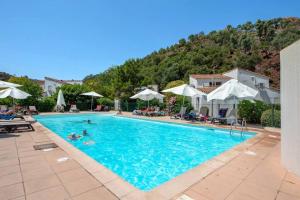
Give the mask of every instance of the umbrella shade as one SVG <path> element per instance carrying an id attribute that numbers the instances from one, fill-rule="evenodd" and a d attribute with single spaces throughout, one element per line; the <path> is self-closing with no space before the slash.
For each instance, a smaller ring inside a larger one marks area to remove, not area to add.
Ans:
<path id="1" fill-rule="evenodd" d="M 165 96 L 155 91 L 148 89 L 146 89 L 138 93 L 131 97 L 129 98 L 136 99 L 140 99 L 146 101 L 147 101 L 151 100 L 155 98 L 157 99 L 161 99 Z"/>
<path id="2" fill-rule="evenodd" d="M 214 99 L 219 100 L 224 100 L 232 97 L 240 99 L 253 99 L 258 95 L 258 91 L 241 83 L 237 80 L 235 79 L 233 79 L 228 81 L 213 91 L 207 95 L 207 101 L 210 101 Z"/>
<path id="3" fill-rule="evenodd" d="M 31 96 L 31 95 L 23 91 L 13 87 L 9 88 L 8 88 L 0 91 L 0 98 L 5 98 L 9 96 L 15 99 L 25 99 L 30 96 Z"/>
<path id="4" fill-rule="evenodd" d="M 92 110 L 93 102 L 93 97 L 103 97 L 103 96 L 93 91 L 89 92 L 80 94 L 86 96 L 91 96 L 92 97 L 91 104 L 91 112 L 93 109 Z"/>
<path id="5" fill-rule="evenodd" d="M 164 90 L 161 92 L 169 92 L 179 95 L 187 96 L 192 97 L 196 95 L 206 95 L 206 94 L 186 84 L 182 84 L 184 85 L 179 86 Z"/>
<path id="6" fill-rule="evenodd" d="M 0 88 L 16 87 L 20 87 L 21 85 L 8 82 L 2 81 L 0 81 Z"/>
<path id="7" fill-rule="evenodd" d="M 59 90 L 58 96 L 57 99 L 57 104 L 55 105 L 60 106 L 66 106 L 66 105 L 62 91 L 63 90 Z"/>
<path id="8" fill-rule="evenodd" d="M 89 92 L 80 94 L 86 96 L 99 97 L 103 97 L 103 96 L 93 91 Z"/>
<path id="9" fill-rule="evenodd" d="M 138 93 L 131 97 L 129 98 L 136 99 L 140 99 L 146 101 L 148 101 L 148 108 L 149 106 L 149 101 L 156 98 L 157 99 L 163 99 L 164 95 L 161 94 L 157 92 L 150 89 L 146 89 Z"/>
<path id="10" fill-rule="evenodd" d="M 237 80 L 235 79 L 233 79 L 228 81 L 207 95 L 207 101 L 216 100 L 224 100 L 233 98 L 235 102 L 235 106 L 237 103 L 237 99 L 255 99 L 258 94 L 258 91 L 241 83 Z M 235 123 L 237 123 L 237 109 L 235 109 Z"/>

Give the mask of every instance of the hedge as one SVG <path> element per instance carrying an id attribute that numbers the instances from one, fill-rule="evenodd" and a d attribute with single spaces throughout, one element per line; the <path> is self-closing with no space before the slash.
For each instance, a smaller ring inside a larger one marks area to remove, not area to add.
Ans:
<path id="1" fill-rule="evenodd" d="M 272 109 L 271 109 L 264 111 L 262 114 L 261 118 L 261 122 L 263 126 L 274 127 L 272 126 L 276 127 L 280 127 L 281 125 L 281 114 L 279 110 L 274 110 L 274 125 L 272 122 Z"/>
<path id="2" fill-rule="evenodd" d="M 248 100 L 243 100 L 239 102 L 238 107 L 238 113 L 239 117 L 244 118 L 249 122 L 252 123 L 261 123 L 261 116 L 264 111 L 270 109 L 270 105 L 267 104 L 261 101 L 256 101 L 252 102 Z"/>

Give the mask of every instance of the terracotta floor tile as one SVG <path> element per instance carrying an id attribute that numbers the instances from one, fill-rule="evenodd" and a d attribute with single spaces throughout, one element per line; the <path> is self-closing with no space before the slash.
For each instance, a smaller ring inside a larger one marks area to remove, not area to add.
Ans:
<path id="1" fill-rule="evenodd" d="M 38 162 L 42 162 L 45 161 L 44 157 L 40 155 L 37 156 L 25 157 L 20 158 L 20 162 L 21 164 L 24 163 Z"/>
<path id="2" fill-rule="evenodd" d="M 92 190 L 89 191 L 72 198 L 74 200 L 106 200 L 115 200 L 119 199 L 115 196 L 105 188 L 103 187 L 102 187 Z"/>
<path id="3" fill-rule="evenodd" d="M 91 176 L 87 176 L 87 177 L 82 178 L 68 182 L 64 183 L 64 186 L 68 192 L 71 196 L 75 196 L 88 191 L 96 188 L 101 186 L 102 184 L 92 177 Z"/>
<path id="4" fill-rule="evenodd" d="M 63 183 L 77 180 L 84 177 L 90 176 L 84 169 L 80 168 L 76 169 L 75 169 L 60 173 L 56 174 L 58 175 L 60 179 Z"/>
<path id="5" fill-rule="evenodd" d="M 54 175 L 54 172 L 52 171 L 50 167 L 43 167 L 45 168 L 40 168 L 33 170 L 26 171 L 22 171 L 22 173 L 24 181 L 28 181 L 30 180 L 42 178 L 50 175 Z"/>
<path id="6" fill-rule="evenodd" d="M 15 173 L 20 172 L 20 166 L 18 165 L 14 165 L 12 166 L 1 167 L 0 170 L 0 177 L 3 176 Z"/>
<path id="7" fill-rule="evenodd" d="M 67 160 L 67 161 L 59 163 L 55 163 L 51 165 L 51 168 L 57 173 L 59 173 L 71 170 L 76 169 L 81 167 L 80 164 L 73 160 Z"/>
<path id="8" fill-rule="evenodd" d="M 184 193 L 184 194 L 191 198 L 195 200 L 211 200 L 209 199 L 208 198 L 203 196 L 204 195 L 201 195 L 196 192 L 192 190 L 189 190 Z"/>
<path id="9" fill-rule="evenodd" d="M 14 199 L 11 200 L 26 200 L 25 197 L 26 196 L 20 196 L 22 197 L 18 197 Z"/>
<path id="10" fill-rule="evenodd" d="M 21 173 L 18 172 L 18 173 L 11 174 L 3 176 L 0 179 L 0 187 L 6 186 L 22 182 L 22 178 Z"/>
<path id="11" fill-rule="evenodd" d="M 99 180 L 101 183 L 105 184 L 103 183 L 107 183 L 117 178 L 118 178 L 118 176 L 109 170 L 108 169 L 104 169 L 98 172 L 93 173 L 93 174 L 97 180 Z"/>
<path id="12" fill-rule="evenodd" d="M 121 197 L 122 197 L 128 194 L 134 190 L 135 188 L 131 185 L 123 180 L 119 178 L 105 184 L 105 188 L 106 187 L 116 195 L 116 196 Z"/>
<path id="13" fill-rule="evenodd" d="M 39 162 L 32 162 L 24 163 L 20 165 L 21 167 L 21 171 L 24 172 L 33 170 L 37 170 L 43 168 L 50 168 L 49 164 L 45 161 L 41 161 Z"/>
<path id="14" fill-rule="evenodd" d="M 281 191 L 285 193 L 299 197 L 300 197 L 300 185 L 298 185 L 292 182 L 283 181 L 282 186 L 281 184 L 280 191 Z"/>
<path id="15" fill-rule="evenodd" d="M 64 200 L 69 199 L 69 195 L 68 194 L 64 189 L 62 186 L 58 186 L 51 188 L 34 193 L 27 195 L 26 196 L 26 200 Z"/>
<path id="16" fill-rule="evenodd" d="M 26 194 L 28 194 L 36 192 L 52 187 L 56 186 L 61 185 L 61 183 L 56 175 L 49 175 L 51 176 L 46 176 L 42 178 L 36 179 L 29 181 L 25 181 L 24 184 Z"/>
<path id="17" fill-rule="evenodd" d="M 276 198 L 276 200 L 300 200 L 300 197 L 295 196 L 281 192 L 279 192 Z"/>
<path id="18" fill-rule="evenodd" d="M 300 186 L 300 177 L 294 174 L 295 173 L 288 172 L 286 175 L 285 180 L 288 182 L 290 182 Z"/>
<path id="19" fill-rule="evenodd" d="M 265 200 L 274 200 L 277 194 L 277 190 L 268 188 L 267 187 L 263 187 L 256 184 L 251 183 L 247 183 L 243 182 L 233 193 L 232 192 L 228 198 L 229 199 L 234 199 L 234 197 L 244 197 L 249 199 L 254 198 L 252 199 Z"/>
<path id="20" fill-rule="evenodd" d="M 19 165 L 19 161 L 18 158 L 11 158 L 9 159 L 0 161 L 0 167 L 10 166 L 15 165 Z"/>
<path id="21" fill-rule="evenodd" d="M 6 200 L 16 198 L 24 195 L 24 191 L 22 182 L 17 184 L 9 185 L 10 186 L 5 186 L 0 188 L 0 199 L 2 200 Z"/>

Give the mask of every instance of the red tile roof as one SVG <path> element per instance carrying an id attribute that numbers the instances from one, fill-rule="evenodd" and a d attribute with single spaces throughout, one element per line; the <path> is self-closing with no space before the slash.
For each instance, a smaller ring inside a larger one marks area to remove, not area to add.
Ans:
<path id="1" fill-rule="evenodd" d="M 203 87 L 201 88 L 197 88 L 198 90 L 207 94 L 211 92 L 217 88 L 219 87 Z"/>

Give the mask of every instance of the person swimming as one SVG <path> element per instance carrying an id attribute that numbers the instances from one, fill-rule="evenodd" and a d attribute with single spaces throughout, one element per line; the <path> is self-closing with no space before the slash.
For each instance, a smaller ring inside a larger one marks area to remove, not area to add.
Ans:
<path id="1" fill-rule="evenodd" d="M 76 140 L 80 138 L 81 136 L 82 135 L 77 135 L 74 133 L 70 133 L 68 136 L 68 138 L 72 140 Z"/>
<path id="2" fill-rule="evenodd" d="M 83 130 L 82 134 L 83 136 L 87 136 L 88 134 L 86 129 L 84 130 Z"/>
<path id="3" fill-rule="evenodd" d="M 89 118 L 87 121 L 88 124 L 91 124 L 91 120 Z"/>

